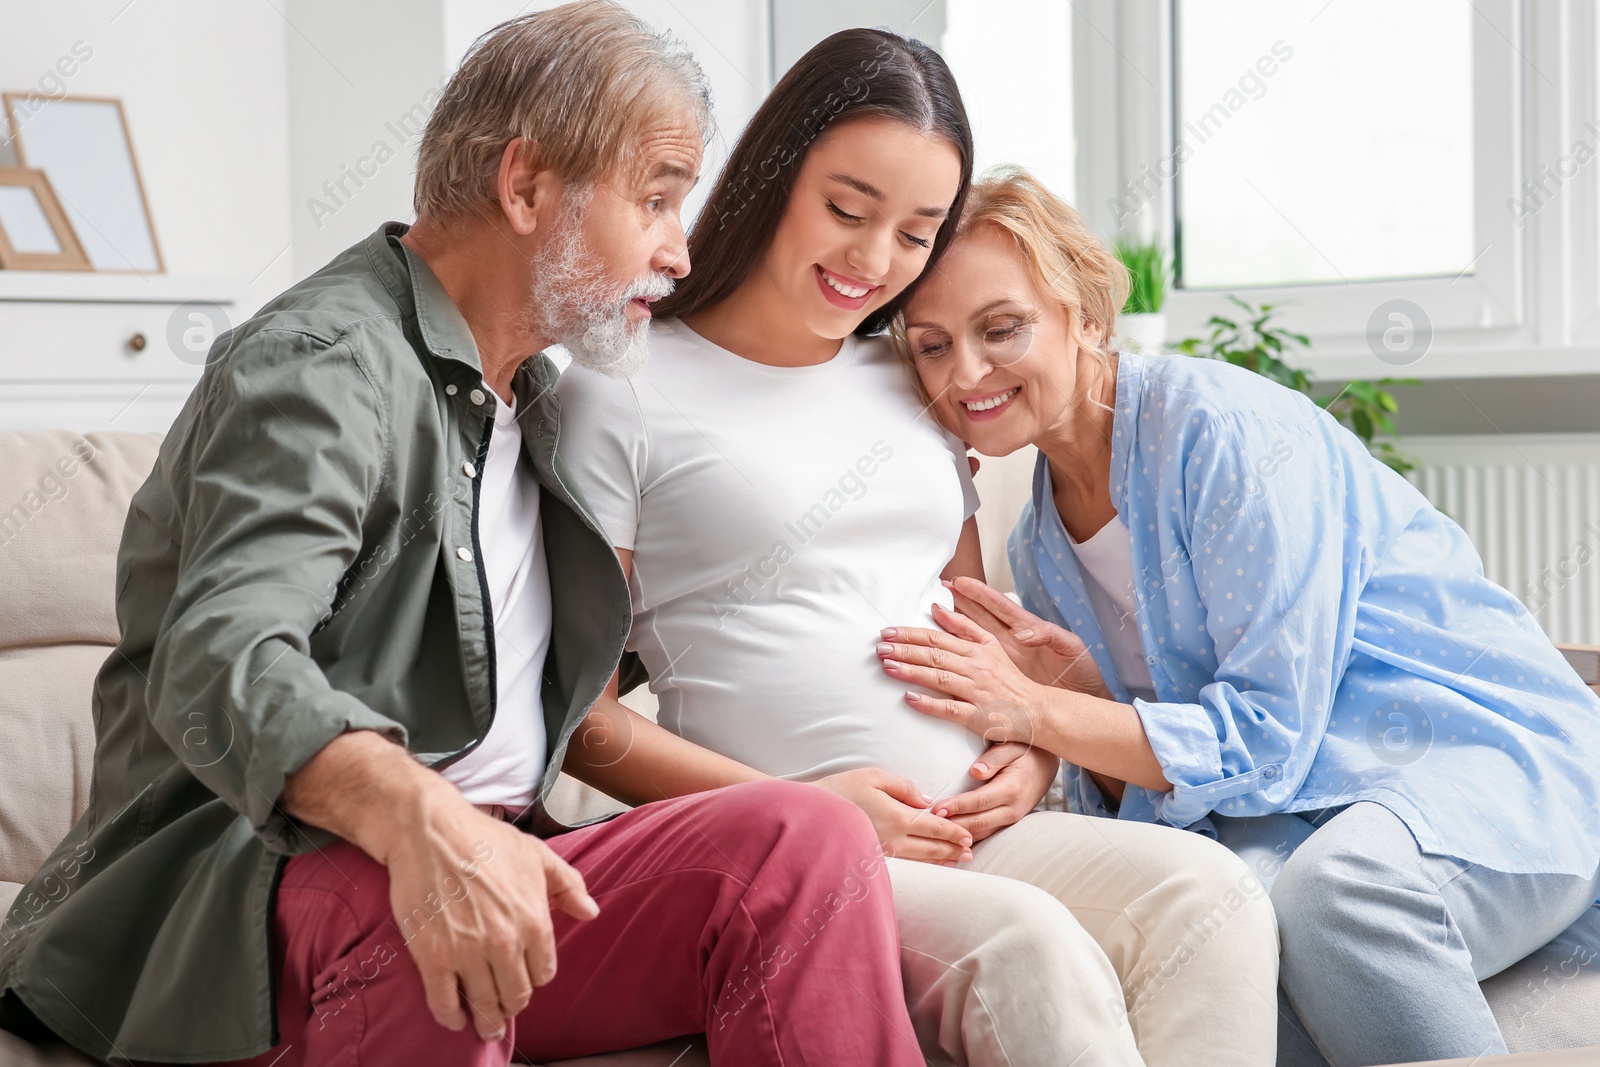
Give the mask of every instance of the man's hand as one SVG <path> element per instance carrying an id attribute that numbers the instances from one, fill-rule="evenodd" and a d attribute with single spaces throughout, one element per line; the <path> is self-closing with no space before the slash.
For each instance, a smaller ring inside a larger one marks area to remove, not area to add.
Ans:
<path id="1" fill-rule="evenodd" d="M 847 798 L 867 814 L 887 855 L 949 866 L 971 861 L 972 834 L 953 821 L 930 814 L 927 809 L 933 802 L 911 780 L 874 768 L 866 768 L 837 773 L 818 780 L 813 784 Z"/>
<path id="2" fill-rule="evenodd" d="M 279 804 L 289 816 L 334 833 L 389 868 L 391 908 L 422 977 L 430 1010 L 440 1024 L 459 1032 L 466 1024 L 464 995 L 480 1036 L 489 1041 L 503 1036 L 506 1022 L 527 1005 L 534 988 L 548 983 L 557 972 L 549 902 L 577 919 L 590 919 L 599 913 L 579 874 L 537 838 L 477 810 L 437 772 L 422 765 L 403 748 L 374 731 L 356 730 L 337 736 L 288 779 Z"/>
<path id="3" fill-rule="evenodd" d="M 480 1038 L 496 1040 L 504 1035 L 506 1024 L 528 1005 L 534 989 L 550 983 L 557 970 L 550 904 L 583 921 L 597 916 L 598 907 L 586 891 L 582 877 L 538 838 L 473 808 L 457 793 L 423 797 L 412 817 L 400 821 L 387 849 L 391 906 L 422 978 L 429 1009 L 440 1024 L 457 1032 L 466 1026 L 468 1007 Z"/>
<path id="4" fill-rule="evenodd" d="M 1007 742 L 989 747 L 973 766 L 971 773 L 986 784 L 933 804 L 933 814 L 945 817 L 968 830 L 974 841 L 981 841 L 1016 822 L 1031 812 L 1047 793 L 1059 770 L 1061 760 L 1049 752 L 1017 742 Z"/>

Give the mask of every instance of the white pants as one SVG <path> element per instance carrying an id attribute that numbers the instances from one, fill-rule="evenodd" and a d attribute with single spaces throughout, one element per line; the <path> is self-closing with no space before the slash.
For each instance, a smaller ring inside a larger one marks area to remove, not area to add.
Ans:
<path id="1" fill-rule="evenodd" d="M 970 1067 L 1080 1067 L 1147 1064 L 1151 1067 L 1272 1067 L 1276 1053 L 1277 929 L 1267 893 L 1251 869 L 1224 847 L 1199 835 L 1172 828 L 1056 812 L 1036 812 L 975 846 L 973 863 L 959 870 L 898 859 L 887 864 L 895 894 L 908 1005 L 926 1058 Z"/>

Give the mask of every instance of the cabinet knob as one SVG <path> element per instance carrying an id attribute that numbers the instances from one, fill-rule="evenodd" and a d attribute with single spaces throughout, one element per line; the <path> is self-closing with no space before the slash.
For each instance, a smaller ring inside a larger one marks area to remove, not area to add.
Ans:
<path id="1" fill-rule="evenodd" d="M 142 332 L 136 332 L 130 338 L 127 343 L 128 347 L 134 352 L 142 352 L 147 346 L 147 340 L 145 336 Z"/>

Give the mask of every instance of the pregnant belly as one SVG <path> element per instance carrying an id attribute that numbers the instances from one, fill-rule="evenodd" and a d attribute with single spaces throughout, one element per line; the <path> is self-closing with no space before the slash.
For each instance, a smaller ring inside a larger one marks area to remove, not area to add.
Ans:
<path id="1" fill-rule="evenodd" d="M 963 727 L 916 712 L 904 700 L 905 686 L 884 673 L 874 652 L 876 629 L 863 630 L 860 620 L 833 619 L 795 634 L 791 616 L 780 634 L 757 617 L 744 620 L 736 633 L 681 635 L 687 652 L 664 674 L 657 671 L 648 647 L 640 647 L 653 678 L 666 679 L 657 685 L 663 725 L 686 738 L 774 776 L 808 781 L 851 768 L 876 767 L 911 779 L 927 794 L 938 799 L 976 787 L 967 770 L 986 746 L 982 739 Z M 932 625 L 932 620 L 911 619 L 914 625 Z"/>

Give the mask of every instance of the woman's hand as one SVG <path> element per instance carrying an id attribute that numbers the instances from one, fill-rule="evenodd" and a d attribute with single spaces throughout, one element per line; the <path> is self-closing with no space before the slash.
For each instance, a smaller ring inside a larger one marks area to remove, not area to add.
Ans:
<path id="1" fill-rule="evenodd" d="M 1033 810 L 1047 793 L 1059 770 L 1060 760 L 1051 753 L 1016 742 L 1007 742 L 990 747 L 972 767 L 971 774 L 986 783 L 975 789 L 938 802 L 933 807 L 933 814 L 946 817 L 969 831 L 974 841 L 981 841 L 1016 822 Z"/>
<path id="2" fill-rule="evenodd" d="M 932 814 L 926 809 L 934 803 L 911 780 L 874 768 L 866 768 L 842 772 L 819 779 L 814 784 L 846 798 L 864 811 L 872 822 L 886 855 L 949 866 L 970 861 L 973 834 L 955 821 Z"/>
<path id="3" fill-rule="evenodd" d="M 954 592 L 956 609 L 992 634 L 1026 676 L 1042 685 L 1069 689 L 1108 699 L 1113 699 L 1094 659 L 1080 638 L 1071 631 L 1033 615 L 1004 594 L 973 578 L 961 577 L 945 584 Z"/>
<path id="4" fill-rule="evenodd" d="M 1025 676 L 993 635 L 967 617 L 934 604 L 932 617 L 944 629 L 890 628 L 881 631 L 882 640 L 876 650 L 890 676 L 946 695 L 934 698 L 908 689 L 905 699 L 916 710 L 960 724 L 994 744 L 1011 740 L 1031 744 L 1039 731 L 1037 718 L 1045 686 Z"/>

